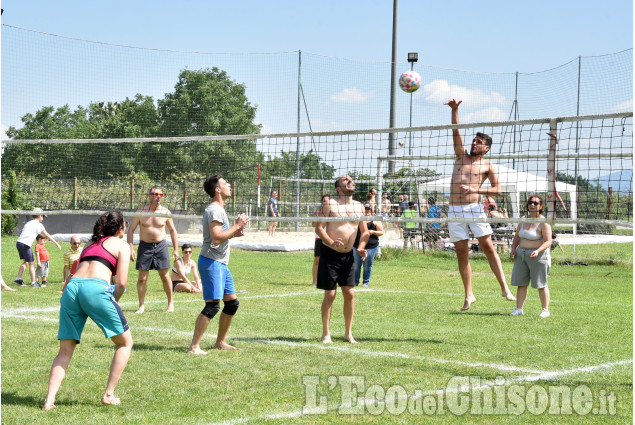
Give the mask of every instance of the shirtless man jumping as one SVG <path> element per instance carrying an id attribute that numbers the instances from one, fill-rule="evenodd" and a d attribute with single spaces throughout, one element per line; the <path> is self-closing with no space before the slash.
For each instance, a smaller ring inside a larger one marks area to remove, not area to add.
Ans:
<path id="1" fill-rule="evenodd" d="M 328 223 L 326 229 L 322 226 L 316 226 L 316 233 L 321 239 L 320 261 L 318 267 L 317 288 L 325 291 L 321 309 L 321 313 L 323 329 L 322 343 L 332 343 L 330 332 L 330 321 L 332 305 L 335 298 L 338 284 L 341 288 L 344 299 L 345 341 L 356 344 L 352 334 L 352 328 L 354 312 L 354 259 L 352 251 L 358 228 L 362 232 L 357 252 L 363 261 L 367 254 L 365 248 L 369 235 L 365 221 L 337 221 Z M 353 200 L 355 184 L 352 178 L 346 174 L 336 180 L 335 185 L 337 196 L 330 199 L 323 207 L 323 215 L 327 217 L 343 217 L 347 216 L 360 217 L 364 215 L 364 210 L 361 203 Z"/>
<path id="2" fill-rule="evenodd" d="M 179 257 L 179 250 L 178 235 L 172 219 L 164 217 L 147 217 L 135 216 L 132 220 L 126 237 L 131 249 L 131 260 L 135 261 L 135 253 L 133 245 L 133 237 L 135 229 L 139 225 L 139 246 L 136 258 L 136 268 L 139 272 L 137 286 L 139 301 L 139 308 L 135 313 L 143 313 L 145 309 L 144 302 L 147 289 L 147 282 L 149 270 L 158 270 L 168 301 L 168 307 L 166 312 L 174 312 L 172 283 L 169 272 L 171 266 L 165 228 L 169 229 L 174 250 L 173 255 L 176 261 Z M 171 214 L 169 210 L 161 205 L 161 201 L 165 195 L 160 187 L 151 187 L 148 195 L 149 203 L 136 211 L 166 214 Z"/>
<path id="3" fill-rule="evenodd" d="M 479 132 L 473 140 L 469 154 L 463 144 L 463 139 L 458 129 L 453 129 L 453 146 L 456 157 L 451 182 L 448 217 L 473 218 L 487 218 L 483 205 L 479 203 L 480 196 L 500 195 L 501 191 L 496 168 L 493 164 L 482 158 L 490 149 L 492 141 L 491 137 Z M 470 229 L 479 242 L 479 245 L 487 257 L 491 269 L 494 273 L 501 287 L 502 296 L 509 301 L 516 301 L 514 297 L 508 288 L 500 259 L 497 254 L 491 239 L 492 230 L 489 223 L 479 223 L 449 222 L 448 226 L 451 241 L 455 247 L 457 255 L 459 270 L 463 282 L 465 293 L 465 300 L 461 311 L 467 311 L 476 300 L 472 290 L 472 274 L 469 258 L 469 249 L 468 242 Z M 461 102 L 453 99 L 446 103 L 451 109 L 452 124 L 459 124 L 458 108 Z M 487 178 L 492 186 L 486 189 L 481 187 Z"/>

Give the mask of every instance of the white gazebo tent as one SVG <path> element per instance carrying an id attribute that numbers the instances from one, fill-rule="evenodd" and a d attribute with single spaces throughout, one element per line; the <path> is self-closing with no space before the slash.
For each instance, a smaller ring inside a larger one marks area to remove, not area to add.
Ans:
<path id="1" fill-rule="evenodd" d="M 509 192 L 513 207 L 513 217 L 519 218 L 521 210 L 520 207 L 520 193 L 548 192 L 548 179 L 525 172 L 516 170 L 500 165 L 496 165 L 498 172 L 498 176 L 502 192 Z M 419 199 L 424 199 L 424 192 L 435 192 L 450 193 L 451 179 L 451 175 L 440 179 L 424 183 L 418 184 L 418 193 Z M 572 219 L 577 219 L 577 189 L 575 185 L 560 182 L 556 182 L 556 190 L 559 194 L 570 193 L 570 197 L 571 203 L 569 212 Z M 482 187 L 486 188 L 491 186 L 489 180 L 486 180 Z"/>

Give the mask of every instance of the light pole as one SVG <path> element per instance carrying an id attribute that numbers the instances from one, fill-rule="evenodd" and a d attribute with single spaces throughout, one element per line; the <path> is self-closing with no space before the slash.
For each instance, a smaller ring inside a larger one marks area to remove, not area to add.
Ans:
<path id="1" fill-rule="evenodd" d="M 408 53 L 408 62 L 411 63 L 411 72 L 413 69 L 414 65 L 418 60 L 418 55 L 417 51 L 412 53 Z M 413 92 L 411 92 L 410 95 L 410 109 L 409 113 L 410 113 L 409 127 L 412 127 L 412 98 Z M 412 135 L 410 131 L 409 140 L 409 154 L 411 157 L 413 153 L 412 150 Z"/>
<path id="2" fill-rule="evenodd" d="M 414 64 L 418 61 L 418 52 L 412 52 L 408 54 L 408 61 L 411 65 L 411 71 L 413 71 Z M 409 122 L 409 128 L 413 127 L 412 126 L 412 100 L 413 92 L 410 92 L 410 99 Z M 409 156 L 413 156 L 412 145 L 412 132 L 410 129 L 409 134 Z M 410 171 L 409 192 L 409 197 L 412 199 L 411 191 L 412 187 L 412 166 Z"/>
<path id="3" fill-rule="evenodd" d="M 396 99 L 395 86 L 397 78 L 397 73 L 396 69 L 397 61 L 397 20 L 398 0 L 393 0 L 393 17 L 392 40 L 391 69 L 391 74 L 389 124 L 390 129 L 395 128 L 396 116 Z M 396 152 L 395 138 L 395 134 L 391 132 L 389 135 L 389 148 L 388 152 L 389 156 L 394 156 Z M 395 163 L 394 159 L 388 160 L 388 173 L 393 174 L 395 170 Z"/>

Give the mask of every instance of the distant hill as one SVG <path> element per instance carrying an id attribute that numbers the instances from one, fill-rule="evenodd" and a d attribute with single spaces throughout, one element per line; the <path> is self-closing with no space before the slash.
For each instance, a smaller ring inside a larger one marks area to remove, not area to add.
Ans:
<path id="1" fill-rule="evenodd" d="M 633 170 L 631 169 L 614 172 L 608 175 L 602 176 L 597 179 L 593 180 L 594 183 L 599 184 L 606 190 L 610 187 L 612 187 L 614 192 L 621 192 L 625 193 L 632 192 L 633 188 Z"/>

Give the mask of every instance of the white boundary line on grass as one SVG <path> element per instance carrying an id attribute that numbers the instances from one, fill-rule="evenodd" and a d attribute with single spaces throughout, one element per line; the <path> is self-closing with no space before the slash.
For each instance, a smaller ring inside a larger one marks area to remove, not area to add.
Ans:
<path id="1" fill-rule="evenodd" d="M 254 338 L 235 337 L 231 339 L 294 347 L 300 347 L 356 353 L 377 357 L 394 357 L 445 364 L 451 364 L 476 368 L 481 367 L 501 371 L 526 373 L 526 375 L 506 380 L 506 385 L 515 382 L 533 382 L 541 380 L 550 380 L 562 376 L 577 373 L 590 373 L 600 370 L 633 363 L 633 359 L 612 362 L 596 365 L 584 366 L 562 371 L 545 371 L 522 368 L 500 364 L 493 364 L 477 362 L 467 362 L 419 356 L 411 356 L 404 353 L 375 351 L 357 348 L 317 343 L 302 343 Z M 250 418 L 239 418 L 221 422 L 212 425 L 230 425 L 249 422 L 253 420 L 266 419 L 288 419 L 303 416 L 312 412 L 299 410 L 298 411 L 269 414 Z M 168 329 L 139 326 L 133 328 L 139 331 L 143 331 L 191 336 L 191 332 Z M 36 320 L 50 322 L 58 322 L 58 319 L 14 314 L 10 312 L 3 311 L 2 316 L 8 318 L 17 318 L 29 320 Z M 436 389 L 419 395 L 419 397 L 436 393 Z M 482 384 L 479 388 L 486 388 L 495 384 Z M 382 402 L 387 403 L 391 400 L 376 400 L 372 403 Z M 217 335 L 205 334 L 209 338 L 215 338 Z M 358 402 L 364 404 L 365 399 Z M 34 309 L 24 309 L 31 310 L 39 311 Z M 305 293 L 297 293 L 301 295 Z"/>
<path id="2" fill-rule="evenodd" d="M 279 345 L 293 347 L 301 347 L 361 354 L 374 357 L 394 357 L 413 360 L 427 361 L 436 363 L 447 364 L 451 364 L 470 367 L 480 367 L 492 369 L 500 371 L 517 372 L 536 374 L 544 373 L 544 371 L 516 367 L 503 364 L 495 364 L 476 362 L 469 362 L 441 359 L 432 357 L 414 356 L 398 352 L 392 352 L 374 351 L 360 348 L 318 343 L 299 343 L 290 341 L 278 340 L 272 340 L 260 338 L 232 337 L 233 340 L 256 342 L 264 344 Z M 132 326 L 130 331 L 143 331 L 191 336 L 192 331 L 181 331 L 173 329 L 158 328 L 143 326 Z M 49 322 L 58 322 L 58 319 L 14 314 L 3 312 L 1 317 L 12 318 L 16 318 L 28 320 L 37 320 Z M 217 336 L 205 333 L 205 337 L 215 338 Z"/>
<path id="3" fill-rule="evenodd" d="M 454 296 L 459 297 L 464 295 L 460 293 L 434 292 L 420 291 L 392 290 L 368 288 L 355 289 L 355 292 L 363 293 L 367 292 L 371 293 L 404 294 L 415 294 L 437 296 Z M 287 293 L 258 295 L 243 295 L 237 294 L 241 300 L 256 299 L 261 299 L 311 295 L 320 295 L 323 293 L 318 290 L 311 290 L 307 291 Z M 59 311 L 59 307 L 34 308 L 26 308 L 8 309 L 6 314 L 31 313 L 38 313 L 55 312 Z M 609 305 L 627 307 L 632 307 L 632 304 L 614 303 L 607 303 L 588 301 L 574 301 L 551 299 L 550 302 L 554 303 L 568 303 L 598 305 Z M 200 298 L 195 299 L 174 300 L 175 303 L 186 303 L 199 302 L 204 301 Z M 120 306 L 125 307 L 137 306 L 137 302 L 131 301 L 119 303 Z M 149 300 L 145 304 L 156 304 L 165 303 L 165 300 Z M 496 295 L 480 295 L 479 298 L 500 298 Z"/>
<path id="4" fill-rule="evenodd" d="M 393 293 L 413 294 L 430 295 L 462 296 L 465 294 L 459 293 L 449 293 L 437 292 L 417 291 L 395 290 L 374 289 L 370 288 L 365 290 L 366 291 L 374 292 Z M 632 304 L 628 304 L 609 302 L 610 303 L 600 302 L 587 301 L 573 300 L 558 300 L 550 299 L 550 302 L 563 303 L 588 304 L 593 305 L 610 305 L 628 307 L 632 307 Z M 479 298 L 502 298 L 502 296 L 493 295 L 489 295 L 479 295 Z"/>
<path id="5" fill-rule="evenodd" d="M 628 359 L 620 361 L 571 369 L 567 370 L 551 372 L 545 372 L 538 375 L 531 375 L 518 377 L 506 380 L 505 385 L 509 385 L 513 382 L 531 382 L 541 380 L 549 380 L 558 377 L 578 373 L 590 373 L 602 369 L 609 369 L 614 367 L 633 363 L 633 359 Z M 267 414 L 255 417 L 245 417 L 227 420 L 227 421 L 205 424 L 206 425 L 235 425 L 250 422 L 255 420 L 288 419 L 317 414 L 322 412 L 323 408 L 317 407 L 306 411 L 300 410 Z M 393 395 L 383 399 L 366 400 L 365 398 L 355 400 L 360 405 L 364 407 L 369 400 L 374 406 L 380 403 L 387 404 L 392 403 L 394 399 Z M 425 393 L 410 396 L 409 399 L 418 399 L 428 395 L 436 395 L 438 390 L 433 390 Z M 481 389 L 494 386 L 496 382 L 493 382 L 474 387 L 474 389 Z M 455 392 L 459 389 L 445 389 L 445 393 Z M 343 404 L 340 408 L 352 407 L 352 405 Z M 332 413 L 337 414 L 334 410 Z"/>
<path id="6" fill-rule="evenodd" d="M 467 362 L 455 360 L 440 359 L 435 357 L 413 356 L 404 353 L 367 350 L 356 346 L 342 346 L 329 344 L 315 343 L 302 343 L 280 340 L 272 340 L 259 338 L 239 337 L 233 337 L 234 340 L 255 342 L 265 344 L 310 348 L 360 354 L 375 357 L 394 357 L 412 360 L 417 360 L 445 364 L 450 364 L 475 368 L 480 367 L 492 369 L 499 371 L 518 372 L 540 376 L 559 376 L 560 372 L 554 372 L 524 368 L 502 364 L 477 362 Z M 135 326 L 130 329 L 134 330 L 190 336 L 192 332 L 173 329 L 142 326 Z M 2 316 L 8 318 L 17 318 L 29 320 L 37 320 L 49 322 L 57 322 L 60 320 L 53 318 L 43 318 L 39 316 L 30 316 L 7 313 L 3 312 Z M 591 366 L 584 368 L 572 369 L 572 371 L 591 371 L 603 366 Z M 206 333 L 205 337 L 214 338 L 217 336 Z M 632 362 L 632 359 L 624 362 Z"/>
<path id="7" fill-rule="evenodd" d="M 59 312 L 59 306 L 54 307 L 32 308 L 26 308 L 4 309 L 2 312 L 2 316 L 13 314 L 30 313 L 40 313 Z M 319 292 L 307 291 L 305 292 L 301 292 L 277 294 L 257 295 L 250 296 L 248 295 L 239 297 L 241 300 L 250 299 L 261 299 L 282 297 L 299 296 L 310 294 L 322 294 Z M 174 300 L 175 303 L 182 303 L 203 302 L 202 298 L 198 298 L 196 299 Z M 123 307 L 135 306 L 139 303 L 131 301 L 123 302 L 118 304 Z M 155 304 L 166 303 L 166 300 L 153 300 L 149 301 L 146 301 L 145 304 Z"/>

